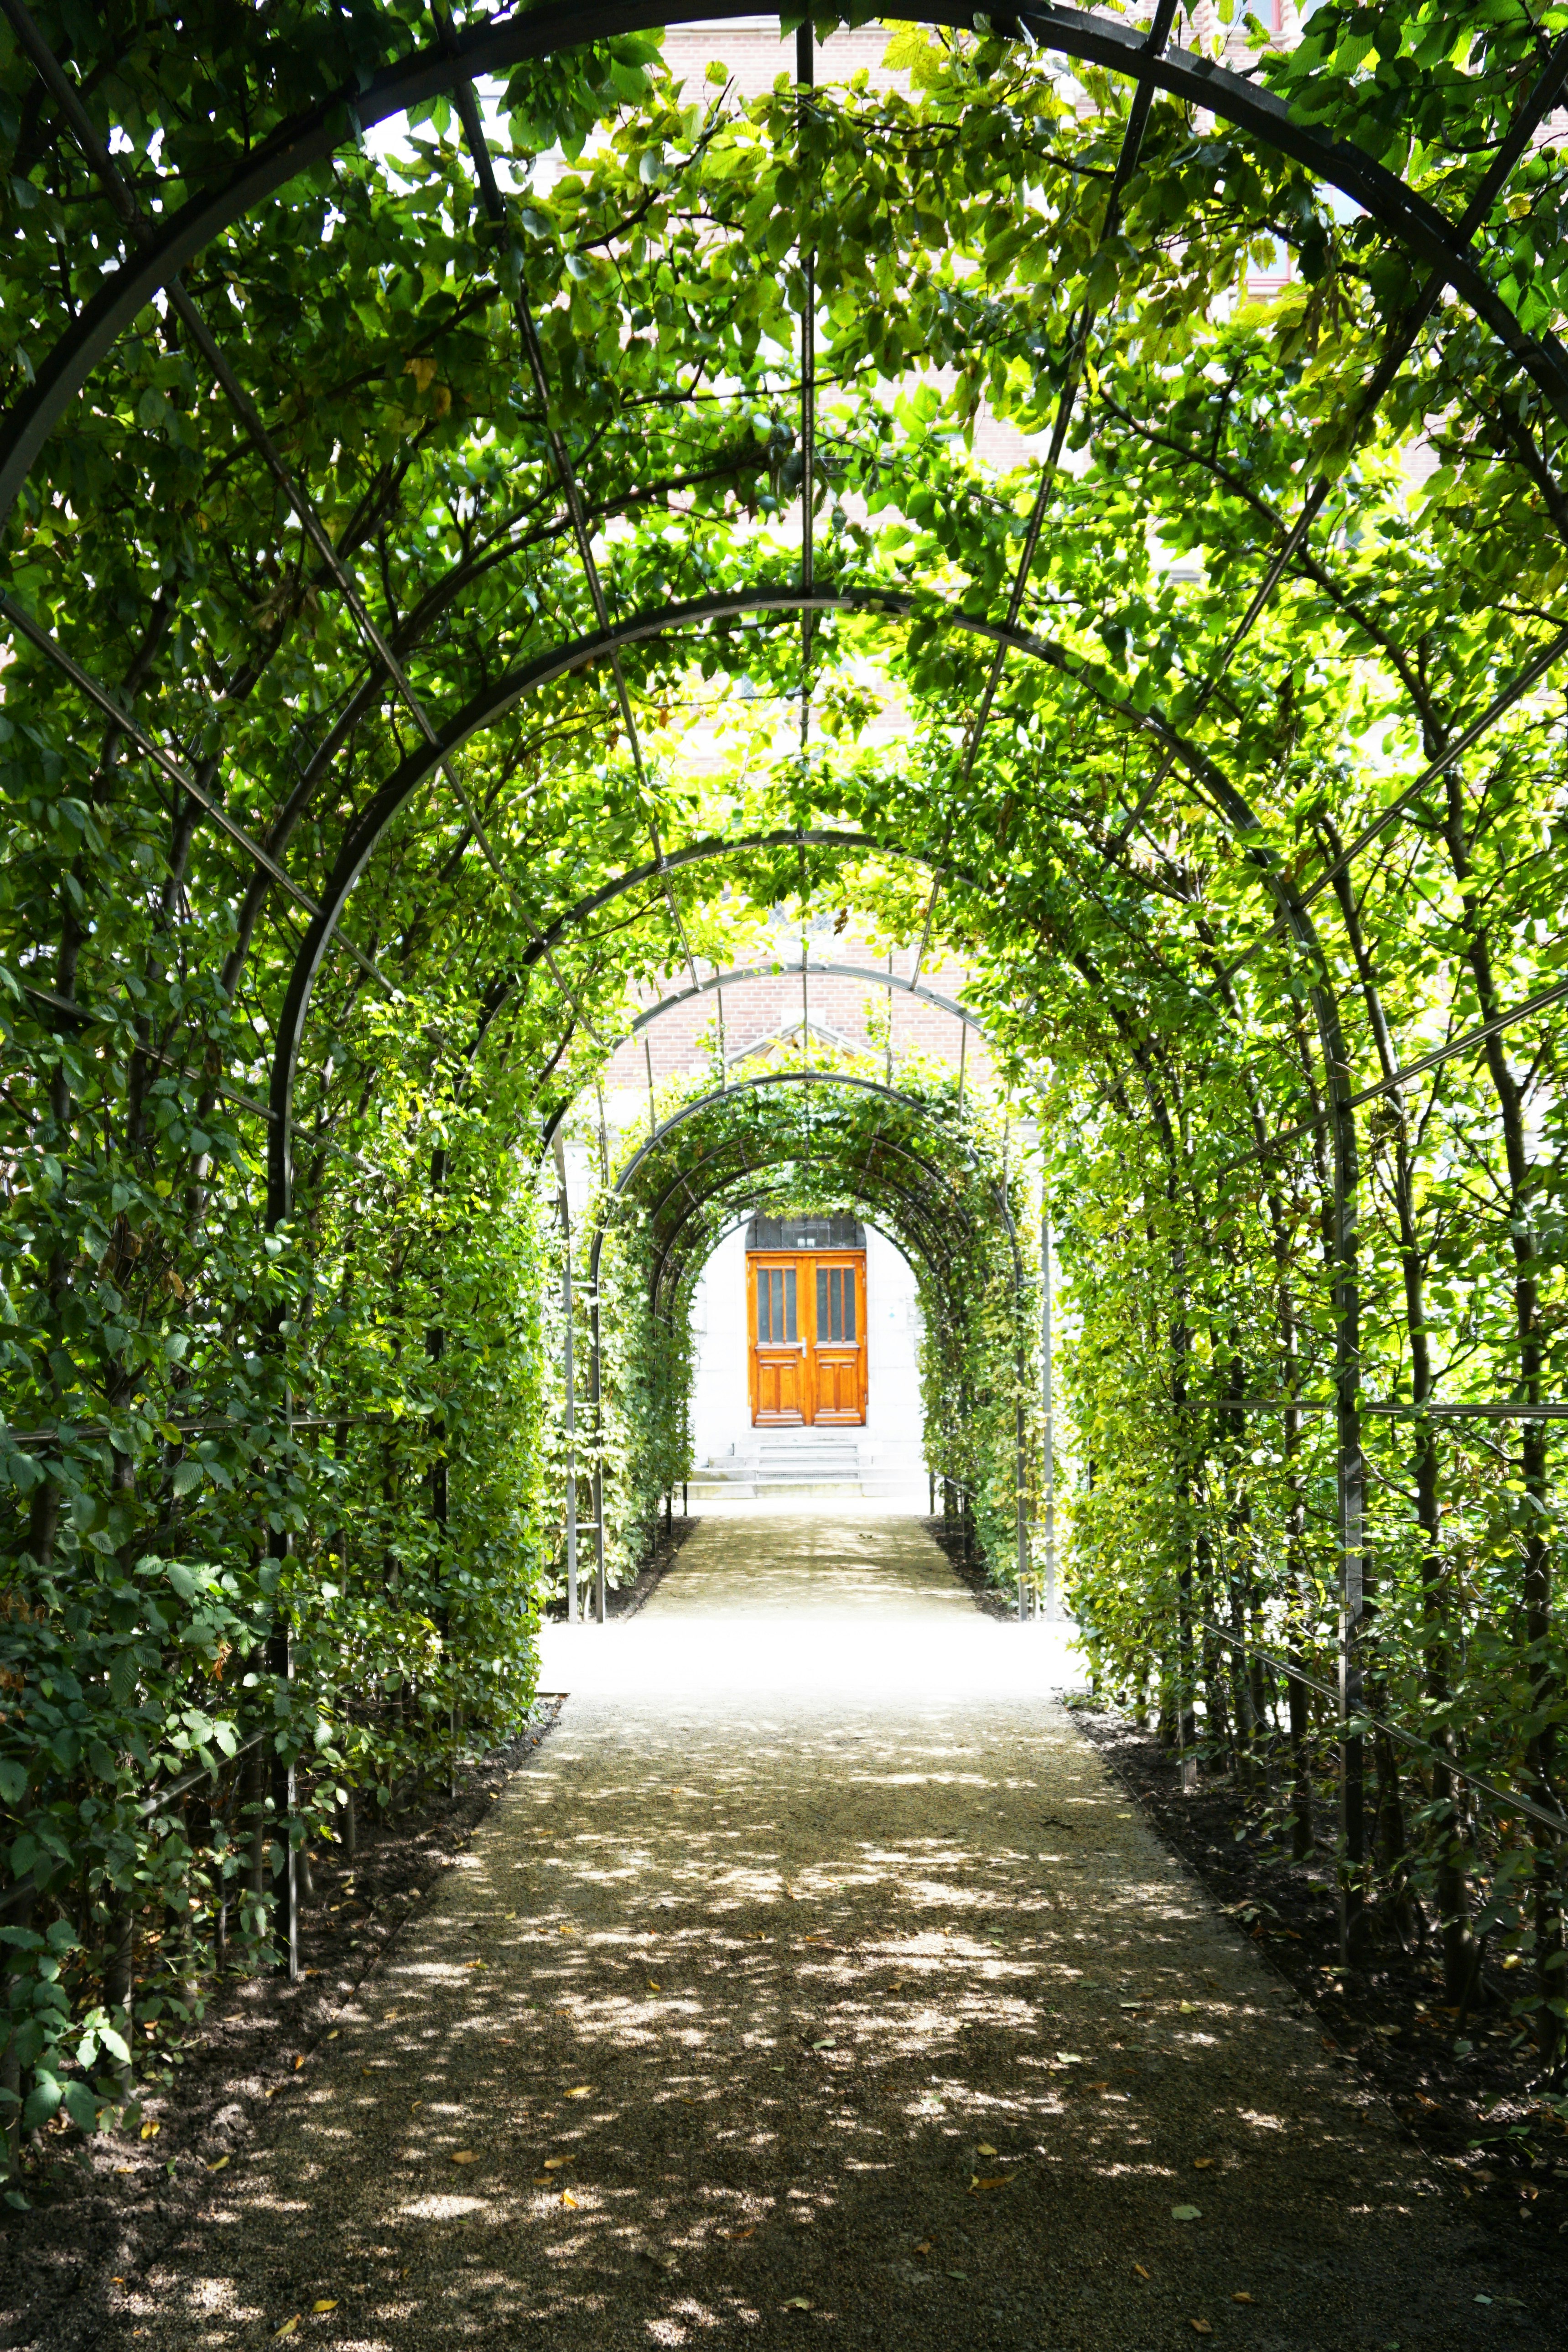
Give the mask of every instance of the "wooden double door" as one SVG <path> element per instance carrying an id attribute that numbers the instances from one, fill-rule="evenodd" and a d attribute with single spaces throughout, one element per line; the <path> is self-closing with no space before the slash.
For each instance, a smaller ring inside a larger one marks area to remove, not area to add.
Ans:
<path id="1" fill-rule="evenodd" d="M 748 1252 L 751 1416 L 755 1426 L 864 1424 L 867 1414 L 866 1258 L 864 1251 Z"/>

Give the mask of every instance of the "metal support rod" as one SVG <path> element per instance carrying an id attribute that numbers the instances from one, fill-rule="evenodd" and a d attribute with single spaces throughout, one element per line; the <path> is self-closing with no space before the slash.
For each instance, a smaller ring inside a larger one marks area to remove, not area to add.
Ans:
<path id="1" fill-rule="evenodd" d="M 808 1068 L 811 1064 L 810 1024 L 808 982 L 808 942 L 804 929 L 805 910 L 803 902 L 803 930 L 801 943 L 802 1016 L 802 1061 Z"/>
<path id="2" fill-rule="evenodd" d="M 318 919 L 323 912 L 318 901 L 296 883 L 282 866 L 198 783 L 176 760 L 125 710 L 112 694 L 79 665 L 37 619 L 5 593 L 0 591 L 0 614 L 78 688 L 84 697 L 214 821 L 258 867 L 268 874 L 306 913 Z M 343 950 L 391 997 L 398 992 L 386 976 L 343 935 L 335 933 Z"/>
<path id="3" fill-rule="evenodd" d="M 295 1759 L 291 1752 L 274 1754 L 271 1775 L 275 1834 L 279 1842 L 279 1863 L 276 1876 L 275 1936 L 280 1944 L 279 1962 L 289 1984 L 300 1981 L 299 1939 L 300 1891 L 300 1860 L 291 1833 L 297 1790 Z M 291 1634 L 286 1602 L 274 1596 L 275 1624 L 268 1644 L 268 1664 L 283 1694 L 293 1678 Z M 271 1536 L 271 1552 L 280 1567 L 292 1552 L 292 1533 L 281 1529 Z M 292 1388 L 284 1386 L 284 1435 L 286 1454 L 292 1450 Z M 286 1697 L 280 1712 L 287 1720 L 289 1710 Z"/>
<path id="4" fill-rule="evenodd" d="M 1367 1713 L 1362 1717 L 1368 1726 L 1401 1741 L 1450 1774 L 1489 1797 L 1512 1813 L 1521 1812 L 1540 1822 L 1558 1836 L 1568 1836 L 1568 1819 L 1538 1804 L 1516 1791 L 1505 1791 L 1455 1763 L 1451 1756 L 1394 1723 Z M 1250 1654 L 1332 1701 L 1339 1697 L 1335 1688 L 1305 1673 L 1301 1666 L 1252 1642 Z M 1234 1632 L 1199 1618 L 1198 1625 L 1218 1639 L 1237 1647 L 1245 1647 Z"/>
<path id="5" fill-rule="evenodd" d="M 605 1529 L 604 1479 L 604 1425 L 603 1404 L 601 1286 L 596 1252 L 591 1260 L 589 1301 L 590 1307 L 590 1399 L 593 1419 L 593 1495 L 595 1553 L 595 1584 L 597 1622 L 604 1626 L 607 1618 L 607 1594 Z"/>
<path id="6" fill-rule="evenodd" d="M 1568 999 L 1568 981 L 1561 981 L 1451 1041 L 1393 1072 L 1388 1076 L 1351 1094 L 1346 1107 L 1352 1109 L 1398 1089 L 1448 1060 L 1482 1047 L 1489 1039 L 1512 1025 Z M 1281 1132 L 1225 1164 L 1216 1173 L 1215 1181 L 1313 1133 L 1321 1123 L 1315 1118 Z"/>
<path id="7" fill-rule="evenodd" d="M 559 1210 L 563 1238 L 562 1300 L 564 1329 L 563 1352 L 567 1598 L 567 1623 L 574 1626 L 578 1622 L 578 1582 L 574 1328 L 570 1212 L 563 1144 L 558 1132 L 554 1144 L 559 1189 Z"/>
<path id="8" fill-rule="evenodd" d="M 803 589 L 809 593 L 814 584 L 815 388 L 816 345 L 815 322 L 816 285 L 815 251 L 801 249 L 803 284 L 800 375 L 801 388 L 802 522 L 801 578 Z M 796 32 L 796 82 L 801 94 L 797 108 L 797 167 L 810 91 L 815 88 L 814 33 L 809 13 Z M 800 746 L 803 756 L 807 751 L 809 734 L 813 616 L 808 607 L 802 612 L 802 667 Z"/>
<path id="9" fill-rule="evenodd" d="M 1097 312 L 1094 303 L 1086 302 L 1075 324 L 1068 351 L 1051 438 L 1010 592 L 1006 618 L 1009 628 L 1017 623 L 1054 487 Z M 1097 246 L 1097 258 L 1117 231 L 1123 193 L 1137 166 L 1153 96 L 1152 81 L 1141 79 L 1134 92 Z M 964 751 L 963 774 L 967 780 L 990 717 L 1006 660 L 1006 645 L 997 645 Z M 1176 13 L 1177 0 L 1157 0 L 1154 16 L 1142 46 L 1146 56 L 1158 57 L 1166 46 Z"/>
<path id="10" fill-rule="evenodd" d="M 1459 244 L 1468 245 L 1536 127 L 1556 103 L 1568 73 L 1568 35 L 1558 39 L 1544 68 L 1516 111 L 1506 137 L 1455 229 Z M 1220 687 L 1237 650 L 1253 629 L 1341 477 L 1320 475 L 1309 489 L 1295 522 L 1204 681 L 1186 724 L 1191 728 Z M 1384 345 L 1383 355 L 1357 399 L 1348 395 L 1346 407 L 1352 406 L 1350 438 L 1353 446 L 1369 427 L 1445 291 L 1446 277 L 1440 266 L 1431 270 Z M 1170 773 L 1177 755 L 1170 750 L 1109 848 L 1107 856 L 1118 856 Z M 1452 747 L 1437 764 L 1444 768 L 1458 756 L 1462 742 Z M 1303 905 L 1316 893 L 1310 889 L 1302 895 Z M 1380 823 L 1393 821 L 1391 809 Z"/>
<path id="11" fill-rule="evenodd" d="M 1042 1573 L 1042 1608 L 1045 1618 L 1055 1621 L 1059 1614 L 1057 1588 L 1054 1424 L 1052 1223 L 1048 1192 L 1043 1191 L 1041 1222 L 1042 1292 L 1041 1320 L 1041 1383 L 1042 1434 L 1041 1478 L 1044 1559 Z"/>

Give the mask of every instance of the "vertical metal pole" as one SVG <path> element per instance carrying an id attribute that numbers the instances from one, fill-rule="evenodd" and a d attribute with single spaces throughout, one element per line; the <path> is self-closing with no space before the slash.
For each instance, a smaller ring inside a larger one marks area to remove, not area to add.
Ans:
<path id="1" fill-rule="evenodd" d="M 592 1495 L 595 1524 L 595 1579 L 598 1621 L 602 1626 L 607 1619 L 604 1475 L 604 1438 L 600 1272 L 604 1226 L 602 1206 L 595 1220 L 595 1236 L 590 1255 L 591 1399 L 593 1409 L 593 1468 Z M 607 1132 L 602 1084 L 596 1081 L 601 1182 L 606 1190 L 610 1181 Z"/>
<path id="2" fill-rule="evenodd" d="M 1340 1914 L 1342 1958 L 1347 1965 L 1359 1965 L 1365 1957 L 1366 1928 L 1362 1875 L 1365 1856 L 1364 1752 L 1363 1737 L 1345 1728 L 1363 1709 L 1362 1648 L 1364 1627 L 1363 1471 L 1358 1405 L 1360 1379 L 1357 1166 L 1353 1113 L 1342 1101 L 1349 1085 L 1344 1071 L 1330 1062 L 1329 1077 L 1335 1098 L 1334 1208 L 1335 1226 L 1336 1496 L 1341 1561 L 1340 1702 L 1341 1709 L 1341 1825 Z"/>
<path id="3" fill-rule="evenodd" d="M 801 331 L 802 532 L 801 585 L 809 595 L 814 586 L 815 361 L 815 253 L 802 249 L 800 257 L 804 282 Z M 796 81 L 803 95 L 797 108 L 797 166 L 806 110 L 805 94 L 815 86 L 814 32 L 809 14 L 796 30 Z M 812 639 L 812 614 L 808 605 L 802 612 L 802 673 L 801 749 L 804 760 L 809 738 Z"/>
<path id="4" fill-rule="evenodd" d="M 300 1923 L 300 1881 L 298 1861 L 290 1832 L 296 1800 L 296 1769 L 292 1757 L 277 1756 L 271 1773 L 275 1833 L 279 1841 L 280 1864 L 277 1876 L 276 1936 L 280 1944 L 279 1962 L 290 1984 L 300 1981 L 299 1927 Z M 286 1685 L 292 1680 L 291 1636 L 285 1602 L 275 1598 L 276 1623 L 268 1646 L 270 1668 L 279 1682 Z M 294 1403 L 291 1383 L 284 1391 L 284 1429 L 289 1454 L 292 1454 Z M 292 1552 L 292 1536 L 280 1531 L 272 1537 L 272 1552 L 280 1567 Z"/>
<path id="5" fill-rule="evenodd" d="M 603 1463 L 602 1344 L 598 1257 L 596 1245 L 591 1259 L 589 1293 L 591 1344 L 590 1367 L 590 1400 L 593 1410 L 593 1455 L 592 1496 L 595 1525 L 595 1582 L 597 1621 L 602 1626 L 607 1621 L 607 1606 Z"/>
<path id="6" fill-rule="evenodd" d="M 1041 1226 L 1042 1279 L 1041 1349 L 1042 1456 L 1042 1507 L 1044 1532 L 1042 1612 L 1048 1621 L 1058 1618 L 1054 1450 L 1052 1226 L 1048 1192 L 1043 1192 Z"/>
<path id="7" fill-rule="evenodd" d="M 654 1076 L 651 1064 L 651 1052 L 648 1033 L 645 1031 L 644 1035 L 648 1095 L 649 1140 L 653 1139 L 657 1132 L 657 1116 Z"/>
<path id="8" fill-rule="evenodd" d="M 805 1066 L 811 1066 L 808 981 L 808 941 L 805 927 L 805 921 L 804 856 L 802 883 L 803 892 L 801 953 L 802 999 L 802 1056 Z"/>
<path id="9" fill-rule="evenodd" d="M 578 1623 L 578 1555 L 577 1536 L 574 1339 L 570 1216 L 563 1144 L 558 1132 L 553 1145 L 559 1181 L 559 1205 L 563 1244 L 562 1290 L 564 1335 L 563 1344 L 567 1595 L 567 1622 L 572 1625 Z"/>

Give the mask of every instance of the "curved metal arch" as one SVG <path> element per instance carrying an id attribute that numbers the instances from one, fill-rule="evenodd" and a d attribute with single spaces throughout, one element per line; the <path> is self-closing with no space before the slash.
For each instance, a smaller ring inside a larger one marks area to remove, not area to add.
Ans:
<path id="1" fill-rule="evenodd" d="M 467 30 L 356 83 L 341 86 L 273 131 L 227 180 L 194 196 L 125 252 L 36 369 L 35 380 L 0 425 L 0 522 L 6 520 L 37 457 L 92 372 L 162 287 L 250 209 L 372 128 L 464 83 L 626 33 L 746 16 L 748 0 L 700 0 L 684 8 L 665 0 L 558 0 L 511 19 Z M 1274 94 L 1192 52 L 1172 47 L 1151 54 L 1142 29 L 1063 5 L 993 16 L 990 27 L 1175 96 L 1247 131 L 1349 196 L 1384 229 L 1421 257 L 1482 319 L 1560 414 L 1568 419 L 1568 355 L 1556 341 L 1530 335 L 1493 287 L 1455 223 L 1363 151 L 1301 123 Z M 926 5 L 912 21 L 949 29 L 973 30 L 972 9 Z"/>
<path id="2" fill-rule="evenodd" d="M 732 985 L 740 985 L 755 979 L 823 976 L 865 980 L 868 983 L 910 994 L 958 1019 L 994 1048 L 994 1041 L 983 1024 L 960 1004 L 912 981 L 860 966 L 834 962 L 807 963 L 804 965 L 768 965 L 731 969 L 713 974 L 710 979 L 661 998 L 635 1020 L 626 1034 L 635 1036 L 665 1013 L 678 1005 Z M 915 855 L 894 850 L 889 856 Z"/>
<path id="3" fill-rule="evenodd" d="M 876 1219 L 883 1216 L 892 1224 L 901 1216 L 910 1220 L 909 1227 L 899 1226 L 899 1232 L 907 1235 L 907 1245 L 926 1262 L 936 1280 L 947 1286 L 952 1281 L 952 1261 L 938 1251 L 933 1236 L 915 1231 L 916 1213 L 910 1204 L 919 1202 L 922 1196 L 887 1179 L 882 1192 L 865 1191 L 857 1202 Z M 656 1317 L 676 1243 L 689 1223 L 717 1202 L 721 1202 L 729 1190 L 745 1185 L 745 1176 L 738 1172 L 714 1183 L 710 1191 L 695 1197 L 668 1237 L 650 1289 L 650 1307 Z M 682 1257 L 674 1275 L 674 1287 L 677 1291 L 691 1265 L 704 1263 L 716 1242 L 704 1251 L 702 1258 Z M 788 1188 L 781 1180 L 770 1187 L 765 1181 L 756 1184 L 756 1197 L 763 1200 Z"/>
<path id="4" fill-rule="evenodd" d="M 689 1205 L 664 1239 L 650 1283 L 650 1294 L 656 1309 L 667 1264 L 683 1227 L 709 1201 L 718 1198 L 728 1186 L 763 1181 L 773 1162 L 759 1168 L 742 1168 L 722 1177 L 709 1192 L 692 1195 Z M 873 1181 L 868 1172 L 873 1151 L 885 1147 L 920 1168 L 938 1186 L 955 1194 L 952 1203 L 954 1213 L 973 1235 L 976 1230 L 975 1220 L 958 1190 L 935 1166 L 908 1147 L 878 1135 L 863 1155 L 865 1173 L 848 1186 L 851 1193 L 864 1187 L 868 1198 L 873 1197 L 870 1190 Z M 671 1197 L 705 1161 L 700 1161 L 665 1190 L 650 1216 L 656 1216 Z M 881 1179 L 890 1192 L 906 1202 L 926 1202 L 927 1194 L 905 1191 L 889 1179 Z M 811 1163 L 810 1149 L 790 1156 L 792 1161 Z M 923 1254 L 931 1258 L 933 1254 L 930 1241 L 921 1244 Z M 826 1151 L 821 1155 L 824 1166 L 831 1166 L 831 1155 Z M 933 1227 L 938 1222 L 934 1206 L 929 1211 Z"/>
<path id="5" fill-rule="evenodd" d="M 794 1084 L 826 1086 L 866 1092 L 914 1110 L 921 1118 L 935 1124 L 935 1107 L 905 1092 L 849 1073 L 763 1073 L 683 1105 L 650 1136 L 623 1170 L 612 1192 L 611 1199 L 624 1198 L 631 1178 L 669 1134 L 702 1111 L 734 1100 L 742 1092 L 758 1092 L 769 1087 Z M 1026 1510 L 1026 1344 L 1023 1310 L 1025 1274 L 1016 1229 L 1004 1185 L 992 1179 L 988 1182 L 1011 1252 L 1016 1313 L 1015 1416 L 1015 1534 L 1016 1570 L 1021 1577 L 1027 1565 L 1027 1530 Z M 601 1356 L 599 1279 L 605 1226 L 602 1215 L 595 1219 L 590 1263 L 595 1398 L 598 1398 Z M 952 1139 L 973 1166 L 980 1155 L 962 1137 Z M 603 1500 L 596 1514 L 602 1540 Z"/>
<path id="6" fill-rule="evenodd" d="M 876 1224 L 886 1227 L 893 1245 L 924 1269 L 924 1276 L 947 1300 L 954 1301 L 955 1273 L 951 1260 L 942 1255 L 934 1234 L 920 1231 L 910 1206 L 910 1196 L 889 1185 L 886 1194 L 859 1203 Z M 709 1244 L 684 1254 L 673 1265 L 668 1259 L 660 1271 L 659 1294 L 650 1302 L 650 1313 L 668 1321 L 684 1285 L 700 1273 L 718 1245 L 719 1235 Z M 787 1197 L 787 1186 L 760 1189 L 755 1198 L 763 1202 Z M 700 1204 L 706 1209 L 723 1203 L 723 1188 L 716 1188 Z M 683 1224 L 697 1214 L 695 1208 Z"/>
<path id="7" fill-rule="evenodd" d="M 788 585 L 733 591 L 647 609 L 608 630 L 597 630 L 551 647 L 488 685 L 438 730 L 436 744 L 416 746 L 381 785 L 349 826 L 314 918 L 298 950 L 279 1018 L 269 1095 L 268 1218 L 273 1223 L 288 1213 L 291 1189 L 289 1161 L 294 1072 L 314 981 L 346 903 L 394 819 L 446 758 L 498 720 L 526 695 L 626 647 L 687 628 L 752 614 L 845 612 L 902 620 L 925 618 L 1041 662 L 1088 690 L 1104 708 L 1169 751 L 1191 772 L 1203 774 L 1215 802 L 1216 779 L 1229 802 L 1217 812 L 1230 829 L 1250 837 L 1249 859 L 1278 877 L 1278 860 L 1255 847 L 1262 829 L 1246 804 L 1212 760 L 1184 740 L 1157 709 L 1142 710 L 1105 692 L 1061 646 L 1027 630 L 972 614 L 927 596 L 880 589 L 806 589 Z M 910 860 L 978 886 L 978 878 L 958 865 L 853 832 L 826 829 L 782 830 L 730 842 L 702 842 L 666 855 L 665 869 L 769 845 L 843 845 Z M 531 963 L 574 925 L 661 872 L 658 861 L 648 861 L 605 885 L 559 916 L 519 960 Z"/>
<path id="8" fill-rule="evenodd" d="M 721 1142 L 679 1172 L 647 1208 L 645 1213 L 650 1221 L 658 1219 L 678 1192 L 694 1171 L 707 1164 L 724 1147 Z M 775 1082 L 787 1076 L 798 1083 L 810 1083 L 812 1076 L 831 1077 L 834 1074 L 803 1072 L 760 1074 L 757 1078 L 739 1081 L 736 1085 L 700 1098 L 707 1105 L 724 1102 L 760 1084 L 764 1077 Z M 958 1188 L 943 1171 L 906 1147 L 895 1144 L 889 1139 L 889 1148 L 897 1149 L 921 1167 L 933 1181 L 956 1192 Z M 871 1081 L 879 1085 L 879 1090 L 884 1093 L 898 1093 L 898 1099 L 913 1104 L 920 1100 Z M 871 1150 L 882 1139 L 879 1133 L 866 1149 L 868 1160 Z M 808 1135 L 803 1139 L 808 1145 L 811 1139 Z M 738 1143 L 746 1139 L 733 1138 Z"/>

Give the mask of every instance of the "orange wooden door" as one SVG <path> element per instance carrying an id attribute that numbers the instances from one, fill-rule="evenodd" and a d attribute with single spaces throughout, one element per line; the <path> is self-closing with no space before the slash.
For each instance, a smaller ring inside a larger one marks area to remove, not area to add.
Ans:
<path id="1" fill-rule="evenodd" d="M 811 1375 L 815 1423 L 819 1424 L 863 1424 L 866 1418 L 867 1387 L 865 1254 L 814 1252 L 810 1263 L 812 1316 Z"/>
<path id="2" fill-rule="evenodd" d="M 796 1254 L 748 1254 L 748 1307 L 752 1417 L 754 1425 L 799 1425 L 812 1419 L 806 1321 L 810 1307 L 809 1275 L 802 1281 L 803 1264 L 808 1271 L 809 1262 Z"/>

